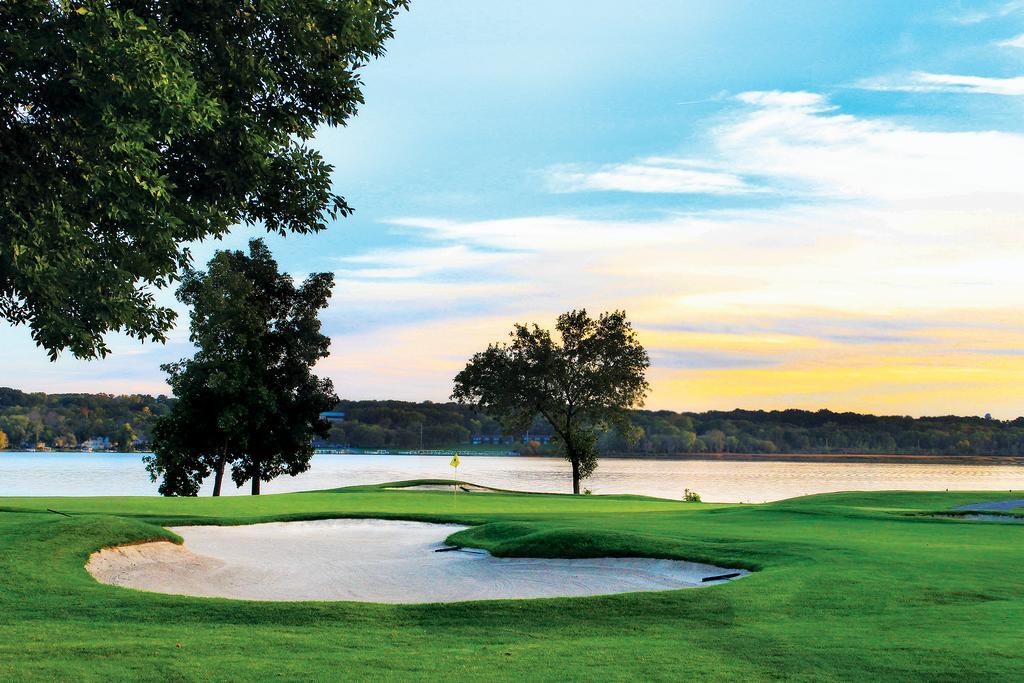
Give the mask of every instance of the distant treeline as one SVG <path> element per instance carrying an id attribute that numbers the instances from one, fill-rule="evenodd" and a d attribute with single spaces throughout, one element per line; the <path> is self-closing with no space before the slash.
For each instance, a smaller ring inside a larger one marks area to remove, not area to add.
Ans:
<path id="1" fill-rule="evenodd" d="M 1024 455 L 1024 417 L 1003 421 L 985 417 L 942 416 L 917 418 L 896 416 L 880 416 L 824 410 L 812 411 L 790 409 L 781 411 L 711 411 L 700 413 L 676 413 L 668 411 L 636 411 L 632 422 L 644 431 L 639 441 L 631 446 L 618 434 L 607 434 L 601 445 L 607 451 L 659 453 L 687 452 L 740 453 L 774 453 L 972 455 Z"/>
<path id="2" fill-rule="evenodd" d="M 632 414 L 636 432 L 631 440 L 613 430 L 605 434 L 598 443 L 603 453 L 638 454 L 708 453 L 775 453 L 972 455 L 1024 455 L 1024 417 L 1006 422 L 989 418 L 951 416 L 916 418 L 799 410 L 767 411 L 738 410 L 691 413 L 639 410 Z M 416 403 L 396 401 L 343 401 L 338 409 L 346 413 L 345 420 L 333 426 L 330 437 L 334 444 L 366 448 L 438 448 L 470 442 L 473 436 L 491 436 L 504 433 L 499 424 L 467 407 L 449 403 Z M 538 419 L 527 433 L 535 435 L 553 435 L 551 426 Z M 521 445 L 523 434 L 507 434 Z"/>
<path id="3" fill-rule="evenodd" d="M 54 448 L 79 448 L 92 439 L 107 440 L 113 448 L 130 449 L 134 443 L 146 443 L 155 418 L 166 413 L 172 400 L 164 396 L 154 397 L 148 395 L 68 394 L 27 393 L 15 389 L 0 387 L 0 443 L 5 441 L 10 448 L 32 448 L 39 444 Z"/>
<path id="4" fill-rule="evenodd" d="M 412 449 L 424 448 L 429 449 L 442 448 L 469 443 L 473 435 L 501 435 L 503 430 L 497 422 L 476 412 L 470 408 L 453 403 L 387 401 L 354 401 L 342 400 L 337 409 L 346 415 L 343 421 L 332 424 L 328 440 L 331 444 L 363 448 Z M 538 422 L 538 429 L 546 428 L 550 434 L 550 426 Z"/>
<path id="5" fill-rule="evenodd" d="M 632 442 L 614 430 L 603 435 L 599 444 L 603 453 L 630 454 L 719 453 L 774 453 L 970 455 L 1024 455 L 1024 418 L 1007 421 L 978 417 L 949 416 L 917 418 L 799 410 L 769 411 L 734 410 L 691 413 L 640 410 L 632 415 L 636 430 Z M 0 387 L 0 430 L 6 434 L 10 447 L 31 447 L 41 442 L 50 447 L 74 448 L 97 437 L 122 447 L 132 441 L 144 447 L 156 416 L 166 413 L 173 399 L 164 396 L 89 394 L 41 394 Z M 346 414 L 344 420 L 333 424 L 326 444 L 373 449 L 428 449 L 449 448 L 472 443 L 474 438 L 504 436 L 523 452 L 548 452 L 554 447 L 524 442 L 524 436 L 553 435 L 551 426 L 538 419 L 527 432 L 508 434 L 495 421 L 466 406 L 450 403 L 387 401 L 342 401 L 336 409 Z"/>

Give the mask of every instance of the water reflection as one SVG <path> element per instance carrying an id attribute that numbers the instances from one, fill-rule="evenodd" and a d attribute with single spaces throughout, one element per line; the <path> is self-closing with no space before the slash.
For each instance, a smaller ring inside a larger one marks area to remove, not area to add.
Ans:
<path id="1" fill-rule="evenodd" d="M 705 501 L 736 502 L 762 502 L 822 492 L 853 490 L 1024 490 L 1024 467 L 1010 466 L 844 463 L 687 461 L 615 459 L 602 459 L 597 474 L 583 484 L 595 493 L 630 493 L 680 499 L 685 487 L 699 492 Z M 150 482 L 139 454 L 79 453 L 0 453 L 0 496 L 156 495 L 156 484 Z M 416 478 L 453 478 L 448 456 L 317 455 L 310 471 L 296 477 L 283 477 L 264 485 L 264 493 L 301 491 Z M 548 492 L 571 492 L 568 464 L 556 458 L 464 456 L 457 478 L 493 487 Z M 248 494 L 247 486 L 237 489 L 227 483 L 225 495 Z M 209 494 L 213 482 L 207 482 L 203 494 Z"/>

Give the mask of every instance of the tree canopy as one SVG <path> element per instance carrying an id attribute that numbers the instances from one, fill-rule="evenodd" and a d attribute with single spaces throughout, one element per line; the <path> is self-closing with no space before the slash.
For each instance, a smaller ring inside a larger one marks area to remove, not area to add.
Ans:
<path id="1" fill-rule="evenodd" d="M 0 5 L 0 316 L 13 324 L 28 324 L 34 340 L 54 358 L 65 348 L 81 358 L 107 355 L 103 334 L 116 329 L 140 339 L 162 340 L 173 324 L 174 312 L 157 304 L 152 290 L 168 285 L 189 261 L 187 242 L 219 236 L 238 223 L 261 224 L 274 233 L 308 233 L 324 229 L 327 218 L 350 213 L 349 205 L 331 190 L 331 167 L 308 143 L 318 126 L 344 124 L 362 101 L 359 68 L 382 54 L 396 15 L 407 0 L 253 0 L 249 2 L 199 2 L 178 0 L 20 0 Z"/>
<path id="2" fill-rule="evenodd" d="M 649 387 L 644 375 L 650 363 L 648 355 L 622 311 L 603 313 L 596 319 L 589 317 L 585 310 L 575 310 L 559 315 L 555 327 L 557 337 L 535 324 L 531 326 L 516 324 L 509 344 L 491 344 L 486 351 L 475 354 L 456 377 L 452 399 L 472 404 L 500 420 L 509 428 L 525 429 L 539 414 L 552 426 L 572 467 L 573 492 L 580 493 L 580 479 L 590 476 L 596 467 L 598 434 L 614 424 L 624 434 L 629 432 L 628 409 L 642 405 Z"/>
<path id="3" fill-rule="evenodd" d="M 312 438 L 327 435 L 328 424 L 318 416 L 338 403 L 331 381 L 314 376 L 311 368 L 329 352 L 330 339 L 321 333 L 319 311 L 327 306 L 334 277 L 329 273 L 313 274 L 296 288 L 290 276 L 281 273 L 263 241 L 252 240 L 248 251 L 219 251 L 204 272 L 187 269 L 177 296 L 191 307 L 191 339 L 198 349 L 193 357 L 164 367 L 177 400 L 169 413 L 154 427 L 151 456 L 147 465 L 154 479 L 161 479 L 160 492 L 165 495 L 196 495 L 205 477 L 215 472 L 215 495 L 219 492 L 226 465 L 231 465 L 231 477 L 239 486 L 249 480 L 254 494 L 259 494 L 261 484 L 283 474 L 295 475 L 307 469 L 313 453 Z"/>

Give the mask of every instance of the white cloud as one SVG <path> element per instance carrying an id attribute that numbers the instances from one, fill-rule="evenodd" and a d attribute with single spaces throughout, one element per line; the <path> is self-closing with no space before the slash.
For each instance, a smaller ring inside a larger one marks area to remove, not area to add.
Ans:
<path id="1" fill-rule="evenodd" d="M 953 23 L 964 25 L 975 25 L 993 19 L 1005 17 L 1024 9 L 1024 0 L 1011 0 L 1007 2 L 998 3 L 986 8 L 974 8 L 962 12 L 947 14 L 944 17 Z"/>
<path id="2" fill-rule="evenodd" d="M 863 89 L 881 91 L 965 93 L 986 94 L 1009 96 L 1017 96 L 1024 95 L 1024 76 L 1002 78 L 966 75 L 914 72 L 904 76 L 895 76 L 879 77 L 858 81 L 857 86 Z"/>
<path id="3" fill-rule="evenodd" d="M 813 92 L 744 92 L 735 99 L 747 106 L 707 133 L 709 155 L 704 159 L 653 157 L 588 173 L 565 171 L 563 167 L 552 170 L 552 176 L 576 189 L 615 189 L 623 191 L 734 194 L 745 192 L 775 193 L 778 198 L 806 197 L 910 202 L 925 200 L 942 203 L 949 208 L 1023 199 L 1024 186 L 1018 181 L 1024 171 L 1024 135 L 994 131 L 927 131 L 881 118 L 863 118 L 841 113 L 826 97 Z M 560 224 L 558 233 L 567 235 L 566 246 L 572 248 L 595 228 Z M 490 226 L 499 232 L 512 231 L 502 246 L 514 248 L 519 226 L 506 222 Z M 464 227 L 439 223 L 436 230 L 458 240 Z M 634 230 L 611 228 L 625 242 L 636 238 Z M 553 225 L 572 219 L 551 218 Z M 1024 77 L 1019 85 L 1024 94 Z"/>
<path id="4" fill-rule="evenodd" d="M 736 174 L 711 170 L 694 163 L 688 164 L 683 160 L 647 159 L 632 163 L 605 166 L 595 171 L 585 171 L 573 166 L 564 166 L 551 169 L 548 174 L 549 187 L 556 192 L 605 191 L 617 191 L 647 193 L 675 193 L 720 195 L 741 194 L 757 190 Z"/>
<path id="5" fill-rule="evenodd" d="M 745 103 L 768 108 L 776 108 L 795 109 L 812 112 L 826 111 L 834 108 L 822 94 L 803 91 L 748 91 L 738 95 L 736 99 Z"/>
<path id="6" fill-rule="evenodd" d="M 591 247 L 618 249 L 634 247 L 650 247 L 670 242 L 692 241 L 711 226 L 701 220 L 645 222 L 615 221 L 597 221 L 568 216 L 551 215 L 464 222 L 440 222 L 415 217 L 396 219 L 394 223 L 432 239 L 474 245 L 491 249 L 552 253 L 570 255 Z"/>
<path id="7" fill-rule="evenodd" d="M 757 93 L 755 97 L 741 95 L 739 100 L 756 104 L 752 110 L 739 114 L 711 132 L 718 163 L 736 173 L 757 177 L 781 190 L 829 197 L 885 201 L 939 201 L 951 206 L 991 205 L 997 195 L 1010 195 L 1015 203 L 1024 198 L 1024 186 L 1018 181 L 1024 171 L 1024 135 L 995 131 L 927 131 L 881 118 L 862 118 L 836 112 L 826 100 L 801 94 L 799 98 Z"/>
<path id="8" fill-rule="evenodd" d="M 456 236 L 472 252 L 484 252 L 517 239 L 525 249 L 462 283 L 401 282 L 341 283 L 334 302 L 349 318 L 372 314 L 388 324 L 352 334 L 335 334 L 339 354 L 327 364 L 348 395 L 444 398 L 452 377 L 469 354 L 503 338 L 514 322 L 550 322 L 560 311 L 582 306 L 594 311 L 625 307 L 657 359 L 673 358 L 671 365 L 655 367 L 653 405 L 677 408 L 723 398 L 712 385 L 699 390 L 692 384 L 707 372 L 758 371 L 788 377 L 799 368 L 800 381 L 812 384 L 811 377 L 861 367 L 865 378 L 891 362 L 886 354 L 899 355 L 900 376 L 888 378 L 889 390 L 921 387 L 925 374 L 913 374 L 917 364 L 933 366 L 958 347 L 974 349 L 991 339 L 1011 348 L 1024 334 L 1016 312 L 1024 305 L 1024 269 L 1020 268 L 1022 212 L 1008 209 L 984 210 L 911 209 L 830 204 L 755 211 L 725 211 L 633 223 L 535 216 L 503 221 L 446 222 L 444 231 L 425 227 L 420 237 L 446 242 Z M 757 400 L 770 407 L 789 401 L 786 382 L 774 384 L 764 375 Z M 699 358 L 712 353 L 721 362 L 715 368 L 685 367 L 686 360 Z M 960 328 L 955 339 L 931 339 L 942 326 Z M 810 403 L 843 399 L 842 393 L 803 399 Z M 1005 373 L 1019 361 L 1009 357 L 984 362 L 1006 364 Z M 966 368 L 977 364 L 972 352 L 956 361 Z M 404 263 L 411 254 L 396 251 L 393 262 Z M 874 394 L 868 391 L 860 408 L 871 408 Z M 728 399 L 738 405 L 750 403 L 741 396 Z M 948 402 L 948 410 L 970 407 Z M 721 376 L 727 384 L 745 380 Z"/>
<path id="9" fill-rule="evenodd" d="M 421 278 L 433 275 L 488 270 L 517 256 L 515 252 L 482 251 L 474 250 L 463 244 L 395 250 L 391 249 L 375 250 L 352 256 L 343 257 L 339 259 L 346 266 L 335 271 L 338 277 L 349 279 L 402 279 Z M 426 219 L 427 226 L 437 226 L 442 224 Z"/>
<path id="10" fill-rule="evenodd" d="M 394 221 L 421 238 L 443 244 L 443 258 L 425 258 L 423 250 L 374 254 L 372 261 L 380 267 L 403 269 L 430 259 L 453 272 L 481 258 L 487 266 L 475 274 L 484 283 L 499 273 L 510 282 L 527 283 L 567 304 L 591 291 L 607 295 L 612 306 L 616 291 L 630 298 L 682 297 L 705 316 L 722 307 L 735 311 L 787 305 L 858 311 L 1016 305 L 1024 288 L 1024 276 L 1017 275 L 1024 210 L 1024 135 L 993 131 L 925 131 L 879 118 L 863 118 L 840 113 L 823 97 L 810 93 L 745 93 L 737 98 L 750 106 L 708 133 L 716 154 L 709 162 L 655 156 L 644 162 L 666 168 L 697 163 L 741 176 L 755 176 L 776 187 L 792 188 L 815 201 L 769 209 L 712 210 L 645 221 L 594 220 L 568 216 L 546 215 L 477 221 L 406 218 Z"/>
<path id="11" fill-rule="evenodd" d="M 1019 268 L 1022 213 L 1018 210 L 958 210 L 839 206 L 830 204 L 757 211 L 722 211 L 655 221 L 629 223 L 535 216 L 503 221 L 482 221 L 453 224 L 442 233 L 427 227 L 423 237 L 446 240 L 458 239 L 475 251 L 505 246 L 513 239 L 526 246 L 527 253 L 495 264 L 495 269 L 461 285 L 399 283 L 379 289 L 377 284 L 348 292 L 371 308 L 394 307 L 397 317 L 407 301 L 437 300 L 487 302 L 486 310 L 513 318 L 519 312 L 533 308 L 550 314 L 582 303 L 606 307 L 627 306 L 649 325 L 749 316 L 763 320 L 788 316 L 795 310 L 858 316 L 916 314 L 927 311 L 1009 308 L 1024 304 L 1024 269 Z M 406 259 L 402 252 L 395 252 L 396 263 Z M 506 283 L 495 285 L 496 274 Z"/>
<path id="12" fill-rule="evenodd" d="M 1013 48 L 1020 48 L 1024 49 L 1024 34 L 1020 34 L 1012 38 L 997 42 L 997 46 Z"/>

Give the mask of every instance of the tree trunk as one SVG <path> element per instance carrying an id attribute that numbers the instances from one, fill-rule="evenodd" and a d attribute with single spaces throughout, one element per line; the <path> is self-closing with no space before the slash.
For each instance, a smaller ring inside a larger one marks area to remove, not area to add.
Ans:
<path id="1" fill-rule="evenodd" d="M 221 492 L 226 461 L 226 453 L 222 452 L 217 465 L 215 473 L 215 478 L 213 492 L 212 496 L 220 496 Z"/>
<path id="2" fill-rule="evenodd" d="M 251 492 L 252 495 L 260 495 L 260 485 L 261 487 L 259 463 L 254 466 L 254 475 L 252 479 Z"/>
<path id="3" fill-rule="evenodd" d="M 571 459 L 573 484 L 573 495 L 580 495 L 580 477 L 579 460 L 575 458 Z"/>

